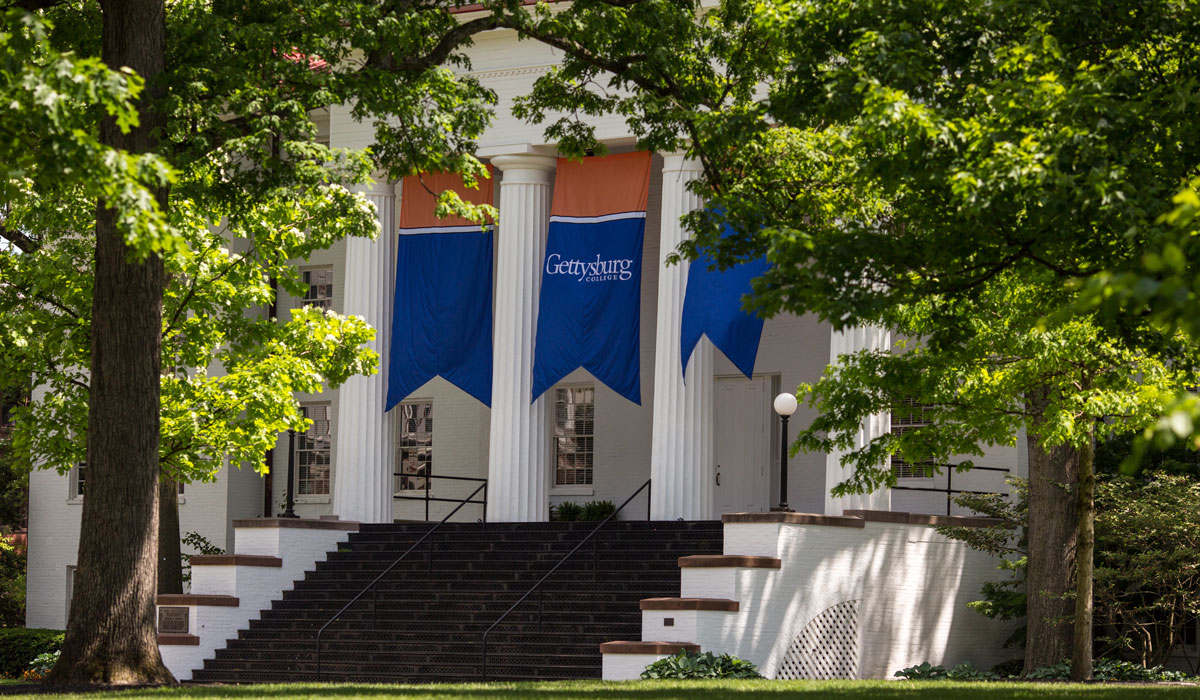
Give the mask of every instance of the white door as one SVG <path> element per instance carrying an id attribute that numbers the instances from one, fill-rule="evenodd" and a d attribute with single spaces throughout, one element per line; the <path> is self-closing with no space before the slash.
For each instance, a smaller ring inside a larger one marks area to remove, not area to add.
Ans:
<path id="1" fill-rule="evenodd" d="M 769 504 L 768 496 L 771 424 L 771 381 L 769 377 L 756 377 L 749 380 L 740 376 L 715 379 L 715 450 L 716 454 L 715 493 L 717 513 L 767 511 Z"/>

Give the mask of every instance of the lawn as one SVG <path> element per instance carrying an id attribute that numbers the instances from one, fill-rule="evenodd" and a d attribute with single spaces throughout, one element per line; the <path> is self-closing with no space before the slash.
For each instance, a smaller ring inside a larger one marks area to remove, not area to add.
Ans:
<path id="1" fill-rule="evenodd" d="M 965 697 L 992 700 L 1083 698 L 1090 700 L 1150 700 L 1200 697 L 1200 687 L 1180 685 L 1126 685 L 1104 684 L 916 682 L 901 681 L 644 681 L 622 682 L 574 681 L 568 682 L 527 683 L 398 685 L 334 684 L 303 683 L 242 686 L 193 686 L 164 689 L 126 691 L 109 698 L 170 698 L 204 700 L 211 698 L 285 698 L 308 699 L 397 698 L 405 700 L 511 700 L 531 698 L 537 700 L 666 700 L 676 698 L 734 698 L 742 696 L 771 700 L 830 698 L 852 700 L 957 700 Z M 47 695 L 6 696 L 11 697 L 62 698 L 98 698 L 94 695 L 72 694 Z"/>

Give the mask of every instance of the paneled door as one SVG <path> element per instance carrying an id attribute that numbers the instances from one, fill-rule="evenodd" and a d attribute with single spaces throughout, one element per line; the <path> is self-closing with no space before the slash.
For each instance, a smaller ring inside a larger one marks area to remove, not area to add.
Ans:
<path id="1" fill-rule="evenodd" d="M 714 395 L 715 405 L 715 499 L 718 515 L 730 512 L 759 512 L 768 510 L 769 502 L 768 498 L 771 426 L 771 378 L 765 376 L 748 379 L 742 376 L 716 378 Z"/>

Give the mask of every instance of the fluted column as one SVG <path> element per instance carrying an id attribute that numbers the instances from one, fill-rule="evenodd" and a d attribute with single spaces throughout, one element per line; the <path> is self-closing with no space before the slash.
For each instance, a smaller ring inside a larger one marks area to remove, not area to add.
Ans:
<path id="1" fill-rule="evenodd" d="M 353 377 L 340 388 L 337 420 L 338 436 L 334 464 L 333 513 L 343 520 L 378 523 L 392 521 L 392 479 L 394 456 L 392 442 L 391 422 L 385 413 L 390 329 L 395 258 L 395 189 L 390 183 L 381 182 L 364 192 L 376 209 L 381 231 L 375 241 L 353 237 L 345 239 L 346 257 L 342 273 L 343 313 L 363 317 L 376 331 L 375 339 L 368 345 L 380 356 L 379 371 L 374 375 Z"/>
<path id="2" fill-rule="evenodd" d="M 838 483 L 847 479 L 852 473 L 841 465 L 842 451 L 835 451 L 827 455 L 825 499 L 825 514 L 841 515 L 844 510 L 858 509 L 887 511 L 891 509 L 891 491 L 887 488 L 881 488 L 870 494 L 853 494 L 841 497 L 833 497 L 829 491 Z M 840 355 L 851 354 L 864 350 L 891 350 L 890 331 L 876 326 L 856 326 L 840 331 L 834 330 L 831 335 L 830 366 L 840 364 Z M 889 412 L 882 412 L 868 417 L 861 424 L 855 436 L 855 448 L 861 448 L 877 437 L 891 431 L 891 417 Z"/>
<path id="3" fill-rule="evenodd" d="M 651 463 L 651 517 L 658 520 L 702 520 L 716 517 L 714 501 L 714 463 L 713 348 L 706 336 L 696 345 L 685 376 L 681 372 L 681 321 L 689 264 L 681 261 L 678 265 L 664 266 L 659 270 Z M 663 257 L 675 250 L 686 234 L 679 218 L 702 205 L 702 199 L 685 189 L 688 182 L 699 177 L 702 171 L 700 164 L 677 154 L 664 155 L 660 253 Z"/>
<path id="4" fill-rule="evenodd" d="M 499 221 L 496 242 L 495 297 L 492 398 L 490 420 L 487 516 L 492 522 L 548 521 L 549 447 L 547 401 L 544 395 L 531 403 L 533 359 L 543 256 L 548 225 L 555 158 L 539 155 L 523 154 L 494 156 L 490 163 L 502 172 L 499 202 Z"/>

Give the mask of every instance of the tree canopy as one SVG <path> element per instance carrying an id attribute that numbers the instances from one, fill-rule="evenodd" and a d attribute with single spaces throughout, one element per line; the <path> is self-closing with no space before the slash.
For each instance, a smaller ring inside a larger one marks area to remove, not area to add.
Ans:
<path id="1" fill-rule="evenodd" d="M 594 134 L 584 115 L 621 112 L 646 145 L 687 150 L 706 166 L 694 188 L 711 206 L 688 217 L 693 235 L 679 251 L 688 259 L 707 252 L 721 267 L 764 255 L 773 265 L 755 284 L 746 306 L 762 314 L 815 313 L 836 327 L 878 323 L 909 337 L 907 353 L 859 353 L 808 390 L 822 414 L 799 443 L 818 451 L 847 446 L 863 416 L 900 409 L 911 399 L 930 404 L 934 427 L 900 436 L 885 435 L 844 457 L 855 469 L 839 489 L 871 489 L 891 482 L 887 456 L 936 459 L 975 454 L 987 443 L 1012 443 L 1022 428 L 1031 435 L 1031 585 L 1049 585 L 1056 599 L 1068 592 L 1069 564 L 1079 546 L 1078 600 L 1090 600 L 1091 464 L 1096 432 L 1140 429 L 1162 442 L 1193 434 L 1199 402 L 1190 393 L 1197 356 L 1192 316 L 1195 193 L 1186 184 L 1200 172 L 1200 143 L 1192 129 L 1200 84 L 1200 5 L 1195 2 L 887 0 L 726 1 L 699 13 L 701 20 L 634 23 L 632 17 L 681 7 L 670 3 L 609 13 L 622 27 L 599 32 L 570 13 L 541 12 L 535 30 L 562 36 L 564 67 L 542 78 L 520 109 L 576 149 L 589 148 Z M 1061 644 L 1029 650 L 1027 669 L 1062 658 Z M 1076 483 L 1074 501 L 1058 502 L 1052 483 Z M 1077 655 L 1090 654 L 1090 633 L 1076 634 Z M 1075 658 L 1078 678 L 1090 673 L 1090 659 Z M 1074 617 L 1090 630 L 1090 609 L 1079 608 Z M 1053 581 L 1043 579 L 1044 565 L 1060 569 Z M 1031 627 L 1047 617 L 1031 610 Z M 1031 638 L 1051 636 L 1043 625 Z"/>

